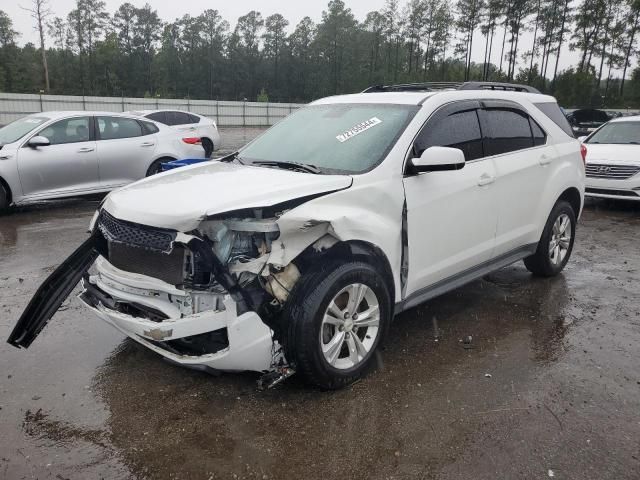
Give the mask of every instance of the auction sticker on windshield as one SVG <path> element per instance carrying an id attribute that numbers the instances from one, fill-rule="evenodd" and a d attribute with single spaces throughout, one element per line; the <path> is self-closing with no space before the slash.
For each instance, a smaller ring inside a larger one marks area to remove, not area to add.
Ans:
<path id="1" fill-rule="evenodd" d="M 345 132 L 341 134 L 336 137 L 338 141 L 342 143 L 354 137 L 375 126 L 382 123 L 380 119 L 376 117 L 372 117 L 372 118 L 357 125 Z"/>

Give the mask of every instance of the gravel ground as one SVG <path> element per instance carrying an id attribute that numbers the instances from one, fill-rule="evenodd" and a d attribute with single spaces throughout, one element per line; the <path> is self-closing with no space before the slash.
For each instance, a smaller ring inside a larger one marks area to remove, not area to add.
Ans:
<path id="1" fill-rule="evenodd" d="M 276 389 L 262 394 L 255 389 L 255 374 L 212 376 L 171 366 L 95 318 L 71 297 L 29 350 L 17 350 L 2 341 L 0 353 L 0 479 L 176 478 L 187 479 L 231 478 L 476 479 L 638 479 L 640 470 L 640 247 L 640 205 L 590 201 L 580 221 L 574 254 L 564 274 L 552 279 L 533 279 L 519 263 L 402 314 L 396 319 L 376 371 L 352 387 L 338 392 L 322 392 L 305 386 L 294 377 Z M 25 207 L 0 220 L 0 338 L 6 338 L 36 287 L 81 241 L 98 200 L 76 199 Z M 224 151 L 231 151 L 255 136 L 257 129 L 224 130 Z M 473 339 L 469 349 L 460 340 L 470 335 Z"/>

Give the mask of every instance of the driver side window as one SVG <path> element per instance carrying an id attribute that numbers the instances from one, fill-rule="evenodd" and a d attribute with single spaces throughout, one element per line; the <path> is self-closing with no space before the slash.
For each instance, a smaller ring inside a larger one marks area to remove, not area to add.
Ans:
<path id="1" fill-rule="evenodd" d="M 462 150 L 465 156 L 466 161 L 475 160 L 484 157 L 482 137 L 478 115 L 476 109 L 470 109 L 452 113 L 445 117 L 436 119 L 427 123 L 424 129 L 420 134 L 415 143 L 416 154 L 420 154 L 426 149 L 433 146 L 451 147 Z"/>
<path id="2" fill-rule="evenodd" d="M 85 142 L 90 141 L 90 122 L 89 117 L 80 117 L 61 120 L 50 125 L 38 133 L 38 136 L 42 136 L 46 138 L 50 141 L 50 145 L 56 145 L 74 143 Z"/>

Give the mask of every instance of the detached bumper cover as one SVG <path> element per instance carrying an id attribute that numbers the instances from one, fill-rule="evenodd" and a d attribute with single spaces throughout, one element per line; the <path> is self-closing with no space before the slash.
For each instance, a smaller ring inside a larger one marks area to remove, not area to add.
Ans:
<path id="1" fill-rule="evenodd" d="M 19 348 L 28 348 L 41 331 L 53 316 L 97 258 L 99 254 L 98 249 L 98 238 L 92 235 L 57 268 L 49 276 L 37 290 L 8 338 L 8 343 Z"/>

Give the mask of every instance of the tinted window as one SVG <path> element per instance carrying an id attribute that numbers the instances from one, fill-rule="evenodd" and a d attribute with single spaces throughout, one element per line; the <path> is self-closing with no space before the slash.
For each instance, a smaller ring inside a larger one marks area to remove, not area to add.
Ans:
<path id="1" fill-rule="evenodd" d="M 144 134 L 145 135 L 156 133 L 159 131 L 158 127 L 152 123 L 150 122 L 146 122 L 142 121 L 140 122 L 143 128 Z"/>
<path id="2" fill-rule="evenodd" d="M 61 120 L 56 122 L 40 131 L 38 135 L 48 139 L 51 145 L 64 144 L 70 143 L 85 142 L 90 140 L 90 121 L 89 117 L 80 117 Z"/>
<path id="3" fill-rule="evenodd" d="M 533 135 L 534 144 L 535 146 L 544 145 L 546 142 L 546 134 L 539 125 L 536 121 L 529 117 L 529 119 Z"/>
<path id="4" fill-rule="evenodd" d="M 145 116 L 149 119 L 155 121 L 156 121 L 163 124 L 167 124 L 166 121 L 166 116 L 165 112 L 155 112 Z"/>
<path id="5" fill-rule="evenodd" d="M 190 119 L 190 123 L 200 123 L 201 118 L 195 115 L 191 114 L 189 115 Z"/>
<path id="6" fill-rule="evenodd" d="M 544 103 L 533 103 L 539 109 L 557 125 L 569 136 L 574 137 L 573 132 L 565 116 L 560 109 L 556 102 L 548 102 Z"/>
<path id="7" fill-rule="evenodd" d="M 512 110 L 500 109 L 487 109 L 483 112 L 485 120 L 483 124 L 483 128 L 486 141 L 485 146 L 487 156 L 502 154 L 532 147 L 533 143 L 531 129 L 527 115 Z"/>
<path id="8" fill-rule="evenodd" d="M 122 117 L 98 117 L 97 121 L 98 123 L 99 138 L 103 140 L 129 138 L 142 136 L 142 126 L 136 120 Z"/>
<path id="9" fill-rule="evenodd" d="M 167 116 L 167 125 L 181 125 L 188 124 L 192 123 L 190 116 L 186 113 L 182 112 L 166 112 Z"/>
<path id="10" fill-rule="evenodd" d="M 416 154 L 420 154 L 427 148 L 433 146 L 439 146 L 456 148 L 462 150 L 465 156 L 465 160 L 469 161 L 484 157 L 483 152 L 482 137 L 478 117 L 475 109 L 466 111 L 455 113 L 434 123 L 429 122 L 417 140 L 415 146 Z"/>

